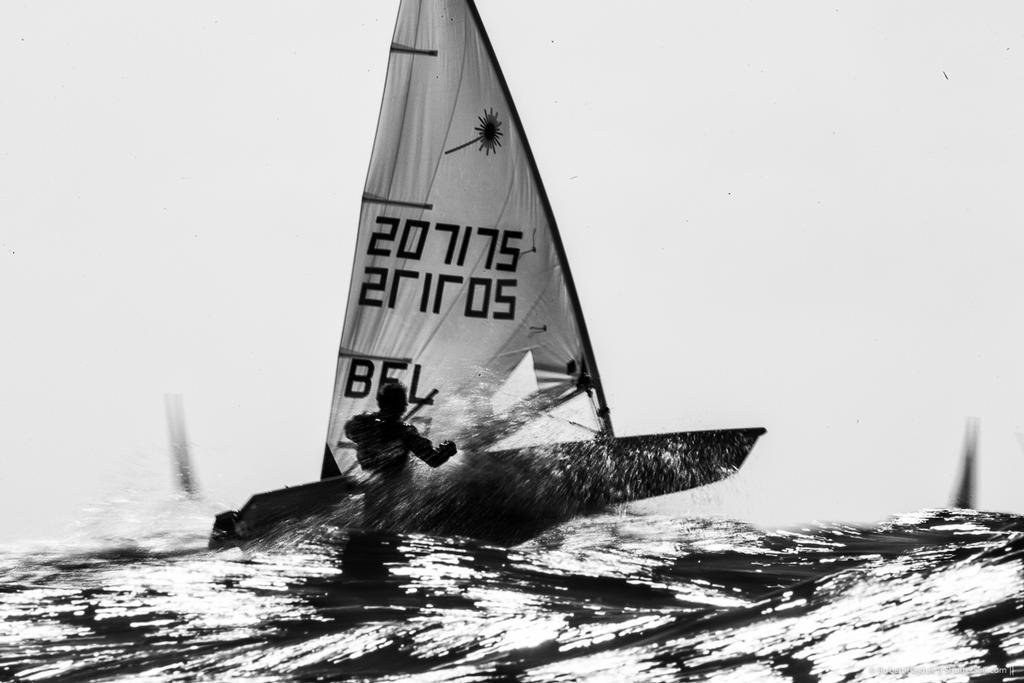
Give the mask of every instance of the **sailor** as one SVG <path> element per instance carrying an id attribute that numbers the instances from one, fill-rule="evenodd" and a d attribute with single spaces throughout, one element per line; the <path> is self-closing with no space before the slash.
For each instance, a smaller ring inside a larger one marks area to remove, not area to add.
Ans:
<path id="1" fill-rule="evenodd" d="M 382 384 L 377 393 L 378 412 L 360 414 L 349 419 L 345 426 L 345 435 L 356 444 L 357 459 L 362 468 L 389 480 L 404 470 L 411 453 L 433 468 L 443 464 L 458 451 L 453 441 L 443 441 L 435 448 L 430 440 L 420 435 L 414 426 L 401 420 L 408 406 L 407 389 L 404 384 L 395 380 L 389 380 Z"/>

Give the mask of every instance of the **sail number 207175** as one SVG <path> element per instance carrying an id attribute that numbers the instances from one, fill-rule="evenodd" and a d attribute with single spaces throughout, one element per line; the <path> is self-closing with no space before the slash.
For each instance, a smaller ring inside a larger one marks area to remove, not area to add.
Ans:
<path id="1" fill-rule="evenodd" d="M 515 319 L 517 279 L 505 277 L 489 277 L 487 271 L 496 271 L 494 275 L 517 272 L 520 252 L 517 242 L 524 236 L 521 231 L 440 223 L 432 224 L 426 221 L 379 216 L 375 221 L 381 228 L 371 233 L 366 252 L 368 256 L 401 259 L 405 261 L 401 269 L 366 265 L 358 300 L 360 306 L 395 308 L 402 301 L 412 299 L 414 309 L 424 313 L 447 314 L 456 303 L 460 294 L 465 293 L 461 311 L 465 317 L 510 320 Z M 428 270 L 410 267 L 410 261 L 422 263 Z"/>

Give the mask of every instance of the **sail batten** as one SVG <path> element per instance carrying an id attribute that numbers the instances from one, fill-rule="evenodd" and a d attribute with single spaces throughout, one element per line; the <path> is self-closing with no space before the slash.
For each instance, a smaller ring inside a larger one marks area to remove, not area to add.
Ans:
<path id="1" fill-rule="evenodd" d="M 376 390 L 388 377 L 405 381 L 433 436 L 458 439 L 460 434 L 471 431 L 478 447 L 488 447 L 477 426 L 486 423 L 493 445 L 515 433 L 517 440 L 561 441 L 598 431 L 611 434 L 611 426 L 593 352 L 554 216 L 518 114 L 472 0 L 402 0 L 394 33 L 377 131 L 364 191 L 335 383 L 327 444 L 340 442 L 345 421 L 354 413 L 373 409 Z M 589 399 L 564 419 L 546 413 L 563 409 L 550 398 L 582 392 Z M 528 366 L 515 348 L 530 352 Z M 553 428 L 568 422 L 573 429 Z"/>
<path id="2" fill-rule="evenodd" d="M 433 205 L 429 203 L 397 200 L 367 194 L 363 194 L 363 202 L 381 204 L 426 210 L 428 211 L 433 209 Z"/>
<path id="3" fill-rule="evenodd" d="M 391 52 L 403 53 L 415 55 L 434 56 L 435 58 L 438 54 L 438 50 L 420 49 L 404 45 L 400 45 L 396 43 L 392 43 L 391 48 Z"/>

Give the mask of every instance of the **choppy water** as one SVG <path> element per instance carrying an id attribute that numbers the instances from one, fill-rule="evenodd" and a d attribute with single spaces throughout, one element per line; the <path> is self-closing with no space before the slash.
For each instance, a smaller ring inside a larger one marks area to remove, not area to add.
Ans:
<path id="1" fill-rule="evenodd" d="M 615 514 L 573 521 L 521 546 L 506 548 L 438 537 L 332 530 L 318 538 L 301 537 L 259 550 L 206 551 L 205 515 L 178 503 L 160 521 L 163 532 L 70 545 L 5 548 L 0 556 L 0 680 L 260 681 L 353 680 L 472 681 L 757 681 L 1024 680 L 1024 517 L 960 511 L 931 511 L 902 515 L 874 527 L 834 525 L 788 530 L 763 530 L 734 521 Z"/>

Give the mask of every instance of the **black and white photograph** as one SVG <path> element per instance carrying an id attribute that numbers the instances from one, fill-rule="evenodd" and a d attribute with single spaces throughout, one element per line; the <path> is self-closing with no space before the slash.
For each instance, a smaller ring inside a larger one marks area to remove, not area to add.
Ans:
<path id="1" fill-rule="evenodd" d="M 254 1 L 2 0 L 0 25 L 0 680 L 78 682 L 751 682 L 1024 681 L 1024 4 L 1008 2 L 607 2 L 519 0 Z"/>

